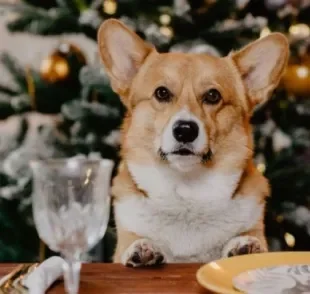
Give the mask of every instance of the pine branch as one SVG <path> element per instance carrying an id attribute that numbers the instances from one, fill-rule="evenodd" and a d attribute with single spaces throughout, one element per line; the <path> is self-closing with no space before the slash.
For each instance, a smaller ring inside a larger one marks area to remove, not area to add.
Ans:
<path id="1" fill-rule="evenodd" d="M 5 95 L 1 95 L 0 98 L 0 106 L 1 104 L 0 109 L 3 105 L 10 104 L 10 98 L 12 98 Z"/>
<path id="2" fill-rule="evenodd" d="M 225 20 L 221 22 L 218 22 L 210 28 L 204 29 L 200 32 L 200 36 L 205 39 L 218 44 L 219 47 L 223 47 L 225 42 L 229 42 L 228 47 L 230 51 L 234 46 L 242 46 L 249 41 L 245 39 L 251 40 L 259 36 L 259 34 L 263 28 L 267 25 L 267 20 L 263 17 L 254 17 L 249 13 L 244 19 L 240 20 Z M 244 37 L 244 44 L 241 43 Z"/>
<path id="3" fill-rule="evenodd" d="M 17 95 L 18 93 L 17 91 L 0 84 L 0 91 L 3 95 L 4 94 L 11 96 Z"/>
<path id="4" fill-rule="evenodd" d="M 0 11 L 5 12 L 14 12 L 18 14 L 24 14 L 36 16 L 40 15 L 42 17 L 46 16 L 46 14 L 47 10 L 40 8 L 27 4 L 20 4 L 4 3 L 0 3 Z"/>
<path id="5" fill-rule="evenodd" d="M 82 100 L 88 100 L 96 97 L 98 101 L 102 102 L 102 103 L 120 108 L 121 106 L 120 100 L 116 94 L 113 91 L 110 85 L 110 83 L 106 73 L 101 65 L 87 65 L 82 68 L 79 75 L 79 78 L 82 86 L 81 95 Z"/>
<path id="6" fill-rule="evenodd" d="M 46 9 L 47 9 L 58 6 L 57 5 L 56 0 L 43 0 L 45 1 L 39 0 L 22 0 L 20 1 L 31 6 L 40 7 Z"/>
<path id="7" fill-rule="evenodd" d="M 71 11 L 73 13 L 77 15 L 79 15 L 81 10 L 86 9 L 87 7 L 87 5 L 83 2 L 85 1 L 80 0 L 81 3 L 78 2 L 80 1 L 74 0 L 56 0 L 57 3 L 60 8 L 64 8 Z"/>
<path id="8" fill-rule="evenodd" d="M 270 181 L 272 181 L 278 179 L 285 179 L 289 178 L 298 174 L 300 175 L 308 178 L 308 177 L 310 174 L 310 169 L 308 165 L 308 163 L 306 163 L 306 164 L 293 167 L 287 167 L 283 169 L 278 169 L 268 173 L 267 176 Z"/>
<path id="9" fill-rule="evenodd" d="M 18 200 L 9 201 L 1 198 L 0 203 L 0 230 L 2 233 L 2 237 L 0 241 L 0 260 L 3 262 L 7 261 L 10 262 L 14 261 L 19 262 L 28 261 L 32 261 L 35 259 L 37 250 L 38 238 L 36 231 L 33 227 L 28 225 L 25 221 L 24 217 L 18 210 Z M 27 234 L 28 238 L 23 237 Z M 23 234 L 18 233 L 23 231 Z"/>
<path id="10" fill-rule="evenodd" d="M 20 114 L 28 111 L 31 110 L 30 99 L 29 95 L 27 94 L 17 94 L 9 95 L 5 93 L 0 93 L 0 120 L 6 119 L 8 117 L 14 114 L 18 113 Z"/>
<path id="11" fill-rule="evenodd" d="M 21 145 L 26 137 L 29 128 L 29 124 L 26 118 L 22 116 L 20 120 L 19 125 L 18 133 L 16 135 L 16 140 L 19 145 Z"/>
<path id="12" fill-rule="evenodd" d="M 4 119 L 5 119 L 13 114 L 14 114 L 14 110 L 11 105 L 10 100 L 11 99 L 5 96 L 0 96 L 0 121 Z"/>
<path id="13" fill-rule="evenodd" d="M 17 86 L 18 86 L 19 92 L 24 92 L 27 88 L 27 83 L 25 75 L 25 71 L 23 67 L 19 65 L 18 61 L 14 58 L 9 54 L 9 53 L 5 52 L 0 55 L 0 61 L 5 67 L 8 70 Z"/>
<path id="14" fill-rule="evenodd" d="M 77 10 L 80 11 L 80 12 L 87 9 L 88 7 L 88 6 L 84 0 L 66 0 L 68 2 L 74 3 L 75 7 L 79 9 Z M 63 1 L 65 0 L 63 0 L 61 0 Z"/>
<path id="15" fill-rule="evenodd" d="M 48 10 L 24 4 L 19 4 L 15 5 L 11 4 L 0 4 L 0 8 L 3 10 L 10 11 L 17 13 L 18 17 L 14 20 L 8 22 L 7 26 L 10 31 L 15 32 L 28 32 L 33 34 L 44 35 L 56 35 L 65 33 L 76 32 L 82 32 L 80 27 L 78 21 L 77 13 L 73 13 L 74 7 L 62 7 L 52 8 Z"/>

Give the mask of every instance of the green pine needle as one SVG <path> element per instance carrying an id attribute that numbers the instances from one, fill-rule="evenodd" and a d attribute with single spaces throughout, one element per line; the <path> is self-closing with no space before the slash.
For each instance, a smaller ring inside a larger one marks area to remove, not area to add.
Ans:
<path id="1" fill-rule="evenodd" d="M 27 83 L 25 75 L 25 71 L 23 67 L 19 64 L 17 60 L 10 55 L 9 53 L 5 52 L 0 55 L 0 61 L 5 67 L 11 75 L 18 88 L 21 92 L 24 92 L 27 87 Z"/>
<path id="2" fill-rule="evenodd" d="M 84 11 L 84 10 L 88 9 L 88 5 L 86 4 L 84 0 L 73 0 L 73 1 L 80 12 Z"/>

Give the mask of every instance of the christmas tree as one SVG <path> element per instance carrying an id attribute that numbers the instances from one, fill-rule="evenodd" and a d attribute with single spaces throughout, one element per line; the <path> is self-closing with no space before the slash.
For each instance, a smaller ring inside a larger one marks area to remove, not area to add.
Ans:
<path id="1" fill-rule="evenodd" d="M 257 167 L 270 181 L 272 189 L 266 212 L 266 229 L 270 250 L 310 250 L 310 26 L 310 1 L 304 0 L 170 0 L 31 0 L 19 1 L 2 1 L 0 8 L 8 31 L 12 34 L 18 33 L 46 38 L 80 33 L 96 45 L 97 29 L 103 21 L 111 17 L 119 19 L 139 34 L 142 38 L 155 45 L 159 51 L 203 53 L 217 56 L 221 56 L 273 31 L 283 32 L 287 37 L 291 47 L 291 57 L 285 74 L 278 89 L 274 92 L 269 102 L 255 111 L 253 118 L 255 146 L 255 158 Z M 37 158 L 68 157 L 77 155 L 96 156 L 113 159 L 117 164 L 119 160 L 119 127 L 126 111 L 111 89 L 106 75 L 97 55 L 89 62 L 79 43 L 72 43 L 63 38 L 50 54 L 41 59 L 39 68 L 16 59 L 9 50 L 1 53 L 0 60 L 11 82 L 0 81 L 0 125 L 5 124 L 14 118 L 15 128 L 9 132 L 5 132 L 6 128 L 0 128 L 0 261 L 31 261 L 38 258 L 39 241 L 33 225 L 31 210 L 32 178 L 29 168 L 29 160 Z M 111 217 L 111 228 L 103 241 L 104 253 L 100 260 L 109 261 L 114 243 L 113 222 Z M 33 124 L 34 116 L 45 117 L 42 122 Z"/>

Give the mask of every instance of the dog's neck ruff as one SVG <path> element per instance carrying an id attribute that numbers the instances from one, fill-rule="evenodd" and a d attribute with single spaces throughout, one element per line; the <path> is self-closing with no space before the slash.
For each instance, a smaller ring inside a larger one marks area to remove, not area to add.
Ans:
<path id="1" fill-rule="evenodd" d="M 243 172 L 242 170 L 229 173 L 222 173 L 211 168 L 208 168 L 203 165 L 198 165 L 195 169 L 190 172 L 181 172 L 172 168 L 164 162 L 158 163 L 153 162 L 148 165 L 143 165 L 127 162 L 128 169 L 133 180 L 138 188 L 146 192 L 149 198 L 158 199 L 162 198 L 168 201 L 172 199 L 176 200 L 180 197 L 185 196 L 182 190 L 191 190 L 192 192 L 188 195 L 189 201 L 194 201 L 199 199 L 204 202 L 214 202 L 217 206 L 220 199 L 227 200 L 231 198 L 236 190 Z"/>

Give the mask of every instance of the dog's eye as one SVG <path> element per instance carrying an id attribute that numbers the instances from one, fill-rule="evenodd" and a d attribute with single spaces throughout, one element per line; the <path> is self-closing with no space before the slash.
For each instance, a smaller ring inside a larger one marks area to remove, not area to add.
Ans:
<path id="1" fill-rule="evenodd" d="M 209 104 L 215 104 L 219 102 L 222 98 L 222 97 L 219 91 L 215 89 L 209 89 L 203 96 L 203 102 Z"/>
<path id="2" fill-rule="evenodd" d="M 171 92 L 165 87 L 161 86 L 162 87 L 158 87 L 155 91 L 154 94 L 157 100 L 161 102 L 166 102 L 170 101 L 170 100 L 172 96 Z"/>

